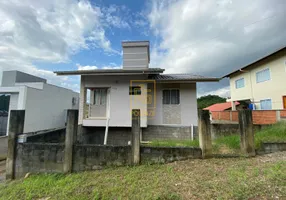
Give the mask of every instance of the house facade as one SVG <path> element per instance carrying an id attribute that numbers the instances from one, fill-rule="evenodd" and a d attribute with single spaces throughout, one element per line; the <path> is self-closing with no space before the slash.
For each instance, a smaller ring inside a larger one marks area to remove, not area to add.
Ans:
<path id="1" fill-rule="evenodd" d="M 286 86 L 285 82 L 286 78 L 286 47 L 283 48 L 278 50 L 271 54 L 256 61 L 255 62 L 244 67 L 225 76 L 230 79 L 230 87 L 232 107 L 235 111 L 234 101 L 243 101 L 251 104 L 251 108 L 259 110 L 286 109 Z"/>
<path id="2" fill-rule="evenodd" d="M 192 132 L 192 127 L 197 126 L 197 109 L 196 82 L 211 81 L 218 81 L 218 78 L 210 78 L 188 74 L 163 74 L 164 69 L 156 68 L 149 68 L 150 57 L 148 41 L 137 41 L 133 42 L 122 42 L 123 54 L 123 69 L 107 69 L 54 72 L 58 75 L 81 75 L 81 80 L 80 97 L 79 124 L 82 128 L 79 134 L 84 134 L 89 135 L 87 141 L 88 142 L 97 136 L 102 135 L 97 142 L 102 143 L 102 141 L 114 144 L 126 144 L 130 141 L 132 121 L 131 113 L 132 109 L 140 109 L 140 125 L 142 129 L 142 140 L 163 139 L 189 139 Z"/>
<path id="3" fill-rule="evenodd" d="M 6 94 L 10 96 L 8 116 L 7 131 L 9 124 L 9 115 L 11 110 L 25 110 L 24 133 L 33 132 L 49 129 L 65 127 L 66 119 L 66 109 L 78 109 L 79 101 L 79 94 L 71 90 L 64 88 L 48 84 L 46 79 L 34 76 L 18 71 L 4 71 L 2 77 L 2 83 L 0 89 L 0 95 Z"/>

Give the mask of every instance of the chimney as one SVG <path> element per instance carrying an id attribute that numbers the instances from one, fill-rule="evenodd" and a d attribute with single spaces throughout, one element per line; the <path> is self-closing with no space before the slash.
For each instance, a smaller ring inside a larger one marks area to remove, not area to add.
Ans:
<path id="1" fill-rule="evenodd" d="M 128 69 L 132 70 L 137 69 L 148 69 L 149 67 L 150 58 L 149 47 L 149 41 L 124 41 L 126 42 L 122 42 L 123 54 L 123 69 Z"/>

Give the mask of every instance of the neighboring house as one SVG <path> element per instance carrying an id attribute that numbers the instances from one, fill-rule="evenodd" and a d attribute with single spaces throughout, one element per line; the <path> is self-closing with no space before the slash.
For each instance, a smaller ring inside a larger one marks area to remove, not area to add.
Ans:
<path id="1" fill-rule="evenodd" d="M 273 53 L 262 58 L 223 77 L 228 77 L 230 80 L 231 101 L 233 106 L 233 111 L 235 108 L 233 102 L 238 101 L 243 101 L 248 103 L 252 105 L 253 109 L 262 110 L 282 109 L 286 109 L 286 47 L 278 50 Z"/>
<path id="2" fill-rule="evenodd" d="M 2 77 L 2 84 L 0 88 L 0 94 L 10 95 L 9 107 L 8 116 L 8 125 L 9 123 L 9 114 L 11 110 L 25 110 L 24 133 L 55 128 L 64 127 L 66 118 L 66 109 L 78 109 L 79 94 L 71 90 L 49 84 L 46 83 L 46 79 L 34 76 L 18 71 L 4 71 Z M 8 127 L 5 129 L 8 130 Z"/>
<path id="3" fill-rule="evenodd" d="M 224 111 L 231 110 L 232 108 L 231 102 L 226 102 L 224 103 L 217 103 L 203 109 L 204 110 L 209 110 L 210 112 L 219 111 Z M 241 109 L 240 104 L 239 102 L 235 102 L 235 105 L 237 110 Z"/>
<path id="4" fill-rule="evenodd" d="M 180 139 L 190 139 L 191 126 L 197 126 L 197 111 L 196 82 L 214 81 L 218 81 L 218 78 L 210 78 L 189 74 L 162 74 L 165 69 L 155 68 L 149 68 L 149 64 L 150 58 L 148 41 L 137 41 L 133 42 L 122 42 L 123 52 L 123 69 L 104 69 L 90 70 L 68 71 L 62 71 L 54 72 L 58 75 L 81 75 L 79 125 L 83 128 L 78 135 L 86 135 L 83 140 L 89 143 L 94 142 L 103 143 L 103 137 L 105 136 L 105 145 L 108 134 L 108 143 L 115 144 L 127 144 L 131 139 L 131 109 L 140 109 L 141 115 L 142 139 L 145 140 L 175 138 Z M 87 132 L 92 134 L 85 134 Z M 93 139 L 99 137 L 97 140 Z"/>

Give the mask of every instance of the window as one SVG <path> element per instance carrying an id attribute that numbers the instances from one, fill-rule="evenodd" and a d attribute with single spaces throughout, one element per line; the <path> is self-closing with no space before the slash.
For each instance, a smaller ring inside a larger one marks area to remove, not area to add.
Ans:
<path id="1" fill-rule="evenodd" d="M 141 87 L 139 86 L 130 86 L 129 89 L 129 95 L 141 95 Z"/>
<path id="2" fill-rule="evenodd" d="M 235 85 L 236 89 L 241 88 L 243 88 L 245 86 L 244 82 L 244 78 L 241 78 L 235 81 Z"/>
<path id="3" fill-rule="evenodd" d="M 163 90 L 163 104 L 180 104 L 180 93 L 179 89 L 172 89 L 168 90 Z"/>
<path id="4" fill-rule="evenodd" d="M 267 69 L 265 69 L 256 73 L 256 82 L 258 83 L 270 80 L 270 71 L 268 67 Z"/>
<path id="5" fill-rule="evenodd" d="M 96 88 L 98 89 L 94 89 L 94 105 L 106 105 L 107 89 L 108 88 Z"/>
<path id="6" fill-rule="evenodd" d="M 271 110 L 272 108 L 272 100 L 270 99 L 266 99 L 264 100 L 260 100 L 260 104 L 261 110 Z"/>

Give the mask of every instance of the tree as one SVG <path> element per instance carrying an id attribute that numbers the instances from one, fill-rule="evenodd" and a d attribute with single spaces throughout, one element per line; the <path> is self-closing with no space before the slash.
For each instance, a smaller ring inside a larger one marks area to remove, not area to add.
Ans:
<path id="1" fill-rule="evenodd" d="M 221 97 L 217 95 L 206 95 L 208 96 L 203 96 L 197 99 L 198 109 L 202 109 L 217 103 L 222 103 L 226 102 L 226 98 Z"/>

